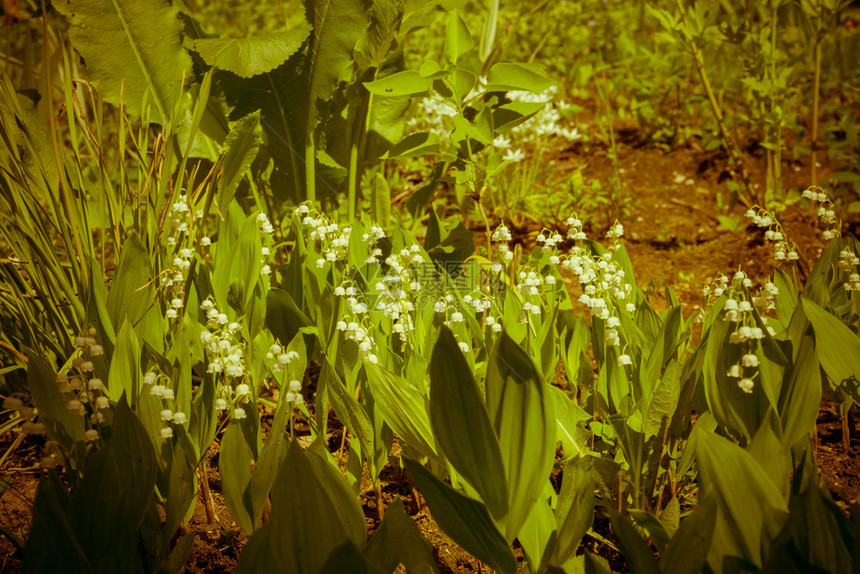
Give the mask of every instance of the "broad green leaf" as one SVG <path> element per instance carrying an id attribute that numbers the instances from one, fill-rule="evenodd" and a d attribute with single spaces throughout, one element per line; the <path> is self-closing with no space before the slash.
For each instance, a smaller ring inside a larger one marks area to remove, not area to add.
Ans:
<path id="1" fill-rule="evenodd" d="M 252 511 L 254 528 L 258 527 L 262 518 L 263 510 L 278 469 L 286 454 L 287 446 L 286 434 L 281 430 L 286 428 L 287 418 L 293 406 L 286 402 L 286 393 L 281 391 L 272 424 L 272 430 L 265 443 L 255 464 L 253 474 L 250 478 L 248 489 L 248 496 Z M 297 340 L 303 344 L 301 337 L 297 335 Z"/>
<path id="2" fill-rule="evenodd" d="M 383 159 L 404 159 L 437 153 L 438 149 L 438 135 L 434 132 L 422 132 L 408 136 L 394 146 L 383 155 Z M 435 185 L 431 188 L 435 191 Z"/>
<path id="3" fill-rule="evenodd" d="M 139 551 L 139 531 L 152 504 L 157 471 L 154 449 L 146 431 L 123 396 L 114 408 L 111 436 L 106 445 L 89 457 L 84 477 L 74 494 L 69 512 L 71 524 L 77 539 L 90 561 L 101 571 L 145 572 Z M 99 508 L 100 512 L 93 512 L 93 508 Z"/>
<path id="4" fill-rule="evenodd" d="M 122 104 L 129 115 L 140 116 L 144 111 L 144 101 L 153 106 L 155 113 L 151 120 L 159 123 L 170 118 L 180 94 L 183 79 L 192 75 L 192 61 L 182 46 L 182 22 L 179 17 L 179 8 L 164 0 L 57 0 L 51 4 L 70 21 L 70 40 L 85 61 L 91 83 L 102 86 L 102 93 L 105 100 L 117 106 Z"/>
<path id="5" fill-rule="evenodd" d="M 788 515 L 788 508 L 778 488 L 750 453 L 726 439 L 706 430 L 695 430 L 697 441 L 695 447 L 696 463 L 698 467 L 701 499 L 712 494 L 718 499 L 720 510 L 715 529 L 714 540 L 708 556 L 709 565 L 716 571 L 721 571 L 723 559 L 727 556 L 738 556 L 752 563 L 760 566 L 762 562 L 762 552 L 777 535 Z"/>
<path id="6" fill-rule="evenodd" d="M 241 556 L 237 571 L 241 574 L 255 574 L 261 572 L 293 572 L 299 574 L 316 574 L 321 571 L 334 550 L 351 540 L 348 534 L 350 526 L 343 523 L 343 518 L 323 485 L 335 475 L 320 475 L 309 460 L 314 454 L 305 454 L 296 443 L 292 443 L 273 487 L 271 520 L 250 537 Z"/>
<path id="7" fill-rule="evenodd" d="M 140 349 L 137 337 L 132 329 L 128 319 L 124 319 L 117 337 L 116 344 L 110 365 L 110 373 L 108 378 L 106 392 L 112 401 L 117 402 L 123 393 L 130 397 L 138 397 L 141 377 L 140 362 Z"/>
<path id="8" fill-rule="evenodd" d="M 471 369 L 451 331 L 443 326 L 433 350 L 430 365 L 430 419 L 435 436 L 445 456 L 456 470 L 474 487 L 494 517 L 500 520 L 508 513 L 509 505 L 506 473 L 499 441 L 490 419 L 479 388 L 471 373 Z"/>
<path id="9" fill-rule="evenodd" d="M 502 62 L 492 66 L 488 72 L 485 92 L 502 91 L 528 91 L 539 94 L 557 83 L 546 77 L 540 68 L 533 65 L 518 63 Z"/>
<path id="10" fill-rule="evenodd" d="M 233 73 L 241 77 L 246 78 L 270 72 L 282 64 L 301 47 L 310 32 L 311 28 L 307 22 L 301 22 L 296 28 L 285 32 L 278 32 L 243 38 L 201 38 L 194 41 L 194 48 L 207 64 Z"/>
<path id="11" fill-rule="evenodd" d="M 557 424 L 558 436 L 563 445 L 565 458 L 567 459 L 586 454 L 587 449 L 587 441 L 590 434 L 584 427 L 579 424 L 592 418 L 589 414 L 566 395 L 564 391 L 554 386 L 546 386 L 550 397 L 553 401 L 553 410 Z"/>
<path id="12" fill-rule="evenodd" d="M 229 132 L 224 143 L 225 153 L 222 161 L 223 171 L 218 182 L 217 206 L 224 211 L 232 200 L 239 185 L 256 157 L 262 141 L 262 130 L 260 124 L 260 114 L 258 110 L 235 122 Z"/>
<path id="13" fill-rule="evenodd" d="M 857 532 L 853 528 L 843 510 L 833 502 L 826 487 L 811 483 L 802 493 L 793 498 L 790 507 L 790 515 L 782 531 L 772 547 L 770 559 L 762 571 L 770 574 L 785 572 L 788 566 L 798 572 L 822 572 L 845 574 L 856 572 Z"/>
<path id="14" fill-rule="evenodd" d="M 434 559 L 431 544 L 421 533 L 415 521 L 406 514 L 401 498 L 397 497 L 386 507 L 384 518 L 378 529 L 364 551 L 364 555 L 368 562 L 375 565 L 386 572 L 393 572 L 401 562 L 409 573 L 422 574 L 438 572 Z"/>
<path id="15" fill-rule="evenodd" d="M 137 235 L 133 235 L 122 243 L 119 263 L 113 278 L 106 303 L 113 327 L 119 327 L 127 317 L 133 327 L 140 321 L 149 308 L 155 305 L 155 290 L 152 284 L 152 270 L 148 251 Z M 159 338 L 164 335 L 159 333 Z"/>
<path id="16" fill-rule="evenodd" d="M 254 530 L 254 521 L 253 510 L 248 489 L 252 477 L 251 466 L 252 453 L 243 434 L 240 425 L 236 422 L 232 422 L 228 427 L 221 440 L 219 464 L 224 500 L 233 518 L 243 531 L 251 534 Z"/>
<path id="17" fill-rule="evenodd" d="M 237 239 L 226 254 L 220 250 L 216 252 L 215 271 L 212 278 L 215 297 L 218 307 L 224 311 L 229 306 L 236 308 L 238 312 L 244 312 L 248 303 L 253 295 L 255 285 L 260 277 L 259 272 L 262 266 L 261 243 L 260 234 L 254 214 L 244 219 Z"/>
<path id="18" fill-rule="evenodd" d="M 360 0 L 306 0 L 306 18 L 312 25 L 305 65 L 305 73 L 308 84 L 308 98 L 310 114 L 307 125 L 307 132 L 313 131 L 319 121 L 320 113 L 327 107 L 343 72 L 352 65 L 354 48 L 370 24 L 365 4 Z"/>
<path id="19" fill-rule="evenodd" d="M 364 514 L 359 500 L 355 495 L 331 455 L 326 449 L 325 442 L 319 437 L 311 445 L 306 453 L 307 460 L 317 477 L 320 485 L 333 507 L 348 538 L 356 547 L 363 548 L 366 542 L 367 530 Z M 282 492 L 275 492 L 272 497 L 273 504 L 281 504 Z"/>
<path id="20" fill-rule="evenodd" d="M 672 361 L 666 369 L 656 388 L 648 406 L 645 428 L 645 438 L 647 439 L 658 434 L 662 427 L 664 418 L 671 421 L 677 407 L 680 393 L 680 375 L 681 365 L 676 361 Z"/>
<path id="21" fill-rule="evenodd" d="M 267 292 L 266 305 L 266 325 L 283 345 L 288 344 L 302 328 L 309 327 L 314 323 L 300 310 L 293 299 L 287 292 L 280 289 L 272 289 Z"/>
<path id="22" fill-rule="evenodd" d="M 61 571 L 71 574 L 89 574 L 93 570 L 83 549 L 78 542 L 67 512 L 71 503 L 68 491 L 53 469 L 42 475 L 36 493 L 32 508 L 32 521 L 23 555 L 22 573 L 27 574 L 40 574 L 44 572 Z"/>
<path id="23" fill-rule="evenodd" d="M 816 431 L 816 423 L 822 391 L 821 374 L 818 356 L 813 338 L 808 335 L 803 335 L 795 352 L 793 367 L 782 390 L 780 400 L 779 411 L 782 421 L 784 440 L 785 445 L 795 445 L 807 435 L 812 436 Z"/>
<path id="24" fill-rule="evenodd" d="M 401 439 L 424 455 L 439 460 L 443 460 L 436 451 L 436 446 L 428 412 L 428 401 L 426 393 L 415 384 L 423 386 L 422 382 L 400 377 L 381 367 L 367 362 L 364 367 L 368 377 L 368 385 L 376 403 L 382 412 L 387 423 Z"/>
<path id="25" fill-rule="evenodd" d="M 418 95 L 427 92 L 432 88 L 433 80 L 423 76 L 414 70 L 407 70 L 389 75 L 377 80 L 369 82 L 364 82 L 364 86 L 371 94 L 390 97 Z"/>
<path id="26" fill-rule="evenodd" d="M 455 11 L 451 13 L 447 24 L 445 44 L 443 50 L 445 58 L 451 63 L 456 63 L 460 57 L 471 50 L 474 46 L 474 42 L 466 24 L 463 20 L 459 13 Z"/>
<path id="27" fill-rule="evenodd" d="M 546 102 L 511 102 L 497 107 L 492 111 L 493 115 L 494 130 L 497 135 L 503 134 L 531 119 L 537 113 L 546 106 Z"/>
<path id="28" fill-rule="evenodd" d="M 555 452 L 555 414 L 552 410 L 552 402 L 539 371 L 525 351 L 502 330 L 490 357 L 486 381 L 486 399 L 491 421 L 498 435 L 501 452 L 506 471 L 509 496 L 509 513 L 505 523 L 505 537 L 512 541 L 528 516 L 552 468 Z"/>
<path id="29" fill-rule="evenodd" d="M 517 570 L 517 562 L 507 542 L 495 526 L 486 506 L 457 492 L 434 476 L 417 462 L 405 457 L 404 461 L 410 476 L 426 500 L 434 519 L 441 529 L 465 550 L 495 570 L 503 574 L 515 574 Z"/>
<path id="30" fill-rule="evenodd" d="M 325 389 L 327 396 L 331 402 L 332 408 L 343 423 L 360 441 L 364 456 L 370 457 L 374 449 L 374 429 L 372 421 L 362 406 L 349 390 L 333 367 L 325 360 L 319 378 L 325 382 Z"/>
<path id="31" fill-rule="evenodd" d="M 657 562 L 651 550 L 628 519 L 618 514 L 611 506 L 607 506 L 614 533 L 623 552 L 629 568 L 638 574 L 659 574 L 660 570 Z"/>
<path id="32" fill-rule="evenodd" d="M 593 522 L 594 512 L 594 494 L 596 484 L 590 468 L 586 463 L 584 457 L 577 457 L 566 464 L 563 472 L 561 489 L 555 511 L 555 515 L 558 526 L 558 534 L 547 563 L 552 566 L 561 567 L 575 554 L 583 537 L 591 526 Z"/>
<path id="33" fill-rule="evenodd" d="M 660 569 L 665 574 L 698 574 L 704 565 L 711 545 L 718 511 L 716 496 L 710 496 L 701 499 L 691 515 L 682 521 L 679 528 L 670 541 L 660 561 Z"/>
<path id="34" fill-rule="evenodd" d="M 547 479 L 543 492 L 522 526 L 517 536 L 518 541 L 522 547 L 528 561 L 534 571 L 538 571 L 540 565 L 545 562 L 546 558 L 545 554 L 550 550 L 556 538 L 557 528 L 556 519 L 551 506 L 552 499 L 555 495 L 552 484 Z"/>
<path id="35" fill-rule="evenodd" d="M 860 337 L 835 317 L 811 301 L 805 298 L 801 298 L 804 311 L 815 333 L 816 348 L 822 367 L 835 386 L 852 385 L 856 386 L 860 376 Z"/>
<path id="36" fill-rule="evenodd" d="M 371 218 L 380 226 L 384 228 L 388 226 L 391 210 L 391 192 L 387 181 L 381 173 L 377 172 L 374 176 L 371 185 Z"/>
<path id="37" fill-rule="evenodd" d="M 85 425 L 83 417 L 67 408 L 68 402 L 58 389 L 57 375 L 44 358 L 31 351 L 27 355 L 28 362 L 27 375 L 27 385 L 40 414 L 40 419 L 47 427 L 49 437 L 70 449 L 74 443 L 84 440 Z"/>

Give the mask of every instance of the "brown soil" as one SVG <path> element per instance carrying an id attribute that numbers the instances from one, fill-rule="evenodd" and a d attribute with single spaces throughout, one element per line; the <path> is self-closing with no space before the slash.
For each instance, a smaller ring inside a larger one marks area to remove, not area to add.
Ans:
<path id="1" fill-rule="evenodd" d="M 710 283 L 718 273 L 729 274 L 741 268 L 758 281 L 765 278 L 773 255 L 760 230 L 747 226 L 743 218 L 744 207 L 738 205 L 728 214 L 742 220 L 736 231 L 730 231 L 718 221 L 717 193 L 725 187 L 720 178 L 726 176 L 726 158 L 689 147 L 667 153 L 654 148 L 636 147 L 635 138 L 619 147 L 619 165 L 623 170 L 623 183 L 630 196 L 630 216 L 624 219 L 626 242 L 639 285 L 646 287 L 656 308 L 666 307 L 662 288 L 672 286 L 683 305 L 685 317 L 698 309 L 701 287 Z M 216 444 L 209 454 L 210 469 L 207 473 L 216 520 L 209 525 L 201 498 L 188 528 L 198 536 L 185 570 L 190 573 L 209 574 L 233 572 L 246 537 L 232 520 L 221 497 Z M 835 500 L 848 504 L 860 495 L 860 443 L 853 420 L 850 442 L 844 443 L 842 423 L 835 406 L 825 399 L 819 412 L 817 462 Z M 399 495 L 432 545 L 441 572 L 475 572 L 488 571 L 439 529 L 420 497 L 416 499 L 406 478 L 397 468 L 396 456 L 392 456 L 391 463 L 382 473 L 382 497 L 385 505 Z M 0 500 L 0 524 L 24 538 L 29 524 L 29 508 L 39 478 L 38 465 L 41 441 L 38 437 L 27 437 L 0 467 L 0 476 L 11 476 L 11 486 Z M 798 243 L 801 256 L 801 277 L 805 276 L 824 244 L 806 214 L 790 207 L 781 217 L 791 238 Z M 557 169 L 561 172 L 583 165 L 586 180 L 597 178 L 606 181 L 612 168 L 604 150 L 597 146 L 589 150 L 577 149 L 560 153 Z M 379 527 L 376 493 L 365 476 L 361 496 L 370 535 Z M 6 538 L 0 537 L 0 572 L 18 572 L 20 556 Z M 582 547 L 605 556 L 616 571 L 624 568 L 622 556 L 587 535 Z M 786 163 L 787 187 L 805 187 L 810 167 L 801 162 Z M 342 430 L 334 423 L 329 441 L 332 452 L 338 451 Z M 10 433 L 0 437 L 0 454 L 7 451 L 15 437 Z M 521 239 L 527 244 L 540 229 L 520 229 Z M 610 529 L 598 519 L 594 528 L 605 534 Z M 763 174 L 753 169 L 753 181 L 763 182 Z M 822 171 L 824 176 L 835 167 L 824 165 Z M 683 183 L 676 183 L 676 175 L 685 177 Z M 600 236 L 600 229 L 592 229 L 592 236 Z"/>

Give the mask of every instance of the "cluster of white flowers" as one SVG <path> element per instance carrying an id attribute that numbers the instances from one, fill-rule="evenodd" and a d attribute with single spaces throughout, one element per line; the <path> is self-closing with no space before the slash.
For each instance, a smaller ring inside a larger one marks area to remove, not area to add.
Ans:
<path id="1" fill-rule="evenodd" d="M 32 422 L 36 412 L 32 407 L 26 406 L 23 400 L 17 396 L 13 395 L 5 398 L 2 404 L 3 410 L 12 410 L 17 411 L 22 420 L 21 431 L 28 434 L 45 434 L 46 430 L 44 424 L 40 422 Z"/>
<path id="2" fill-rule="evenodd" d="M 768 281 L 758 292 L 753 299 L 753 302 L 761 313 L 775 309 L 775 297 L 779 294 L 779 290 L 774 283 Z"/>
<path id="3" fill-rule="evenodd" d="M 578 130 L 565 125 L 563 115 L 568 107 L 558 99 L 558 87 L 554 85 L 540 93 L 525 91 L 512 91 L 507 93 L 507 97 L 515 102 L 532 103 L 545 103 L 544 107 L 534 116 L 527 121 L 513 128 L 510 133 L 516 138 L 528 143 L 536 145 L 548 138 L 557 137 L 567 142 L 576 141 L 582 137 Z"/>
<path id="4" fill-rule="evenodd" d="M 336 325 L 337 329 L 342 332 L 345 340 L 350 340 L 355 341 L 358 346 L 359 351 L 358 356 L 359 359 L 365 359 L 374 364 L 378 364 L 378 358 L 374 352 L 374 342 L 367 329 L 355 321 L 349 321 L 341 320 Z"/>
<path id="5" fill-rule="evenodd" d="M 243 358 L 245 351 L 245 344 L 241 337 L 241 325 L 236 322 L 230 322 L 227 314 L 219 312 L 212 299 L 205 299 L 199 307 L 206 312 L 208 320 L 206 328 L 200 333 L 201 341 L 206 349 L 210 354 L 210 361 L 207 367 L 208 372 L 213 373 L 223 372 L 229 377 L 240 379 L 245 375 L 245 367 Z"/>
<path id="6" fill-rule="evenodd" d="M 795 247 L 790 244 L 781 225 L 773 213 L 759 206 L 754 206 L 746 211 L 746 217 L 750 218 L 756 226 L 766 229 L 765 234 L 765 239 L 774 242 L 774 257 L 776 261 L 796 261 L 799 257 Z"/>
<path id="7" fill-rule="evenodd" d="M 635 303 L 628 300 L 634 288 L 626 279 L 625 272 L 613 259 L 614 250 L 610 248 L 601 256 L 593 256 L 580 245 L 575 245 L 571 250 L 568 258 L 560 264 L 577 276 L 584 292 L 578 300 L 588 306 L 592 317 L 605 321 L 604 335 L 607 346 L 618 346 L 622 343 L 618 329 L 622 312 L 633 313 L 636 309 Z M 612 230 L 617 230 L 617 226 L 613 226 Z"/>
<path id="8" fill-rule="evenodd" d="M 491 239 L 493 242 L 500 243 L 499 248 L 501 257 L 505 262 L 509 262 L 513 260 L 513 254 L 508 244 L 512 239 L 509 229 L 505 225 L 504 223 L 501 223 L 492 234 Z"/>
<path id="9" fill-rule="evenodd" d="M 840 235 L 841 223 L 835 212 L 834 206 L 823 189 L 817 186 L 813 186 L 803 191 L 801 196 L 806 198 L 814 205 L 816 202 L 820 204 L 816 213 L 821 222 L 825 224 L 828 228 L 821 234 L 825 240 L 830 240 Z"/>
<path id="10" fill-rule="evenodd" d="M 153 368 L 144 375 L 143 381 L 144 385 L 148 386 L 150 395 L 157 397 L 163 401 L 163 408 L 160 412 L 160 418 L 164 425 L 160 430 L 160 436 L 164 439 L 168 439 L 174 436 L 173 425 L 184 425 L 189 421 L 186 413 L 179 411 L 175 412 L 169 408 L 173 401 L 175 401 L 175 393 L 172 387 L 172 383 L 169 377 L 159 372 L 157 368 Z"/>
<path id="11" fill-rule="evenodd" d="M 274 229 L 267 215 L 261 212 L 256 217 L 256 222 L 261 236 L 261 240 L 263 243 L 261 250 L 262 259 L 261 260 L 262 266 L 260 270 L 260 275 L 271 275 L 271 267 L 268 263 L 268 258 L 270 254 L 270 248 L 266 245 L 267 239 L 274 233 Z"/>
<path id="12" fill-rule="evenodd" d="M 735 275 L 731 288 L 723 287 L 730 290 L 722 308 L 723 320 L 735 324 L 735 329 L 729 335 L 729 344 L 742 346 L 742 355 L 739 362 L 729 367 L 727 376 L 737 379 L 738 387 L 745 393 L 749 394 L 753 391 L 758 373 L 759 359 L 755 352 L 758 341 L 765 338 L 765 331 L 757 325 L 752 301 L 748 300 L 748 278 L 744 273 L 739 271 Z M 762 291 L 772 296 L 777 293 L 777 288 L 771 283 L 767 283 Z M 766 327 L 769 334 L 774 335 L 773 327 Z M 760 317 L 762 323 L 766 325 L 766 317 Z"/>
<path id="13" fill-rule="evenodd" d="M 182 194 L 171 207 L 169 213 L 169 219 L 171 228 L 175 234 L 187 233 L 190 226 L 193 222 L 195 214 L 192 211 L 186 194 Z M 172 234 L 168 239 L 168 245 L 175 245 L 177 240 L 176 235 Z M 201 213 L 196 215 L 202 216 Z"/>
<path id="14" fill-rule="evenodd" d="M 414 299 L 420 294 L 422 286 L 415 276 L 412 266 L 424 264 L 425 260 L 418 245 L 414 244 L 408 248 L 404 248 L 398 253 L 392 253 L 385 261 L 388 271 L 381 281 L 376 282 L 375 288 L 378 298 L 376 309 L 383 312 L 386 316 L 393 320 L 392 331 L 398 334 L 402 342 L 408 341 L 408 333 L 414 331 L 415 324 L 413 315 L 415 310 Z"/>
<path id="15" fill-rule="evenodd" d="M 839 255 L 838 268 L 849 275 L 847 280 L 844 284 L 845 291 L 860 291 L 860 275 L 857 271 L 857 268 L 860 263 L 860 259 L 854 251 L 850 248 L 846 247 L 841 250 Z"/>
<path id="16" fill-rule="evenodd" d="M 352 229 L 350 225 L 342 226 L 335 222 L 330 221 L 325 215 L 313 210 L 306 204 L 301 204 L 294 210 L 294 214 L 300 221 L 305 230 L 309 230 L 308 235 L 309 239 L 319 244 L 318 250 L 322 256 L 315 263 L 319 268 L 323 268 L 328 263 L 347 260 L 349 240 Z"/>
<path id="17" fill-rule="evenodd" d="M 96 330 L 91 327 L 86 335 L 75 337 L 74 342 L 75 346 L 81 349 L 80 355 L 73 358 L 70 366 L 78 372 L 64 372 L 56 374 L 56 382 L 60 393 L 68 396 L 64 397 L 67 409 L 83 417 L 91 426 L 85 432 L 85 437 L 88 442 L 96 441 L 100 436 L 98 431 L 95 427 L 105 420 L 103 411 L 111 407 L 103 381 L 96 374 L 93 358 L 104 355 L 104 348 L 97 343 L 95 338 Z M 35 422 L 28 432 L 44 433 L 44 426 Z M 20 411 L 23 418 L 32 418 L 32 409 Z"/>

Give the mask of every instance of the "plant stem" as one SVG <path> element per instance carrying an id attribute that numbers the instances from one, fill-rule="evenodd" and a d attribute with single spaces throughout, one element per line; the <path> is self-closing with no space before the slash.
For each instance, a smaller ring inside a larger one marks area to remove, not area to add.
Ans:
<path id="1" fill-rule="evenodd" d="M 749 175 L 739 154 L 736 143 L 726 127 L 722 111 L 710 82 L 705 65 L 702 53 L 695 40 L 691 38 L 688 44 L 699 77 L 718 125 L 721 136 L 732 159 L 738 168 L 747 194 L 755 200 L 756 195 L 749 180 Z M 752 203 L 749 198 L 742 194 L 738 194 L 739 199 L 747 207 L 751 207 Z M 685 8 L 680 0 L 676 0 L 679 13 L 686 14 Z"/>
<path id="2" fill-rule="evenodd" d="M 818 33 L 816 37 L 814 60 L 813 108 L 812 117 L 812 131 L 811 154 L 811 172 L 810 185 L 816 185 L 817 171 L 817 151 L 816 149 L 818 137 L 818 121 L 820 101 L 820 86 L 821 64 L 822 55 L 821 50 L 821 42 Z"/>

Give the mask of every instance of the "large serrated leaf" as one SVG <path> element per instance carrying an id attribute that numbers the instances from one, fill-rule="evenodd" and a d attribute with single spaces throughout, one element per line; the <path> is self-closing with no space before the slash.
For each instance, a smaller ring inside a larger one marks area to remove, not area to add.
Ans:
<path id="1" fill-rule="evenodd" d="M 192 64 L 189 56 L 182 46 L 182 25 L 177 7 L 165 0 L 55 0 L 52 5 L 69 20 L 71 41 L 76 49 L 83 56 L 92 84 L 101 84 L 104 100 L 118 106 L 123 104 L 127 113 L 138 117 L 143 111 L 144 100 L 154 107 L 155 115 L 151 120 L 157 122 L 170 117 L 179 96 L 184 75 L 190 76 Z"/>
<path id="2" fill-rule="evenodd" d="M 278 32 L 243 38 L 203 38 L 195 40 L 194 48 L 207 64 L 233 73 L 241 77 L 246 78 L 270 72 L 282 64 L 299 49 L 306 39 L 311 29 L 309 24 L 302 22 L 294 29 L 284 32 Z"/>
<path id="3" fill-rule="evenodd" d="M 496 519 L 502 519 L 508 512 L 508 493 L 505 468 L 498 438 L 491 422 L 479 388 L 471 373 L 471 368 L 459 348 L 454 336 L 447 327 L 443 327 L 432 353 L 430 365 L 430 417 L 434 434 L 446 457 L 457 471 L 463 475 L 475 489 Z"/>

